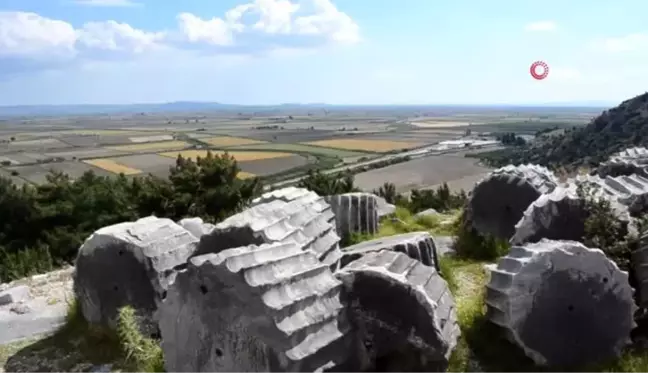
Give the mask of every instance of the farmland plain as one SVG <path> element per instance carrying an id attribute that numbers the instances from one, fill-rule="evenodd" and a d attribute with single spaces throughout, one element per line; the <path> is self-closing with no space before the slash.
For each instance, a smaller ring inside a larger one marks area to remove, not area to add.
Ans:
<path id="1" fill-rule="evenodd" d="M 238 107 L 229 109 L 161 112 L 128 111 L 93 115 L 17 116 L 0 118 L 0 176 L 9 178 L 18 184 L 43 182 L 51 170 L 65 172 L 75 179 L 89 169 L 105 177 L 121 172 L 129 177 L 150 174 L 166 178 L 178 154 L 187 157 L 205 156 L 209 150 L 218 155 L 226 151 L 236 159 L 242 171 L 240 177 L 260 176 L 270 183 L 302 175 L 309 169 L 329 169 L 376 160 L 430 147 L 443 142 L 461 139 L 490 139 L 493 134 L 507 132 L 530 135 L 540 130 L 553 129 L 560 130 L 585 124 L 603 109 L 547 108 L 409 107 L 350 107 L 289 105 L 270 107 Z M 356 183 L 368 191 L 386 182 L 394 182 L 401 191 L 448 182 L 451 187 L 464 188 L 489 171 L 457 150 L 447 154 L 426 156 L 403 163 L 356 174 Z"/>

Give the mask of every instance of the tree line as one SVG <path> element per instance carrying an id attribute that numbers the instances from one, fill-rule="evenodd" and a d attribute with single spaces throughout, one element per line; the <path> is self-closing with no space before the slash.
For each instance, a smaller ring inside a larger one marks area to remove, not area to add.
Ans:
<path id="1" fill-rule="evenodd" d="M 205 157 L 194 160 L 178 157 L 167 178 L 151 175 L 128 178 L 122 174 L 118 176 L 99 176 L 90 170 L 75 180 L 60 172 L 51 172 L 44 184 L 16 186 L 9 178 L 0 178 L 0 281 L 4 282 L 30 275 L 47 271 L 66 263 L 72 263 L 82 242 L 99 228 L 152 215 L 177 221 L 185 217 L 200 217 L 206 221 L 215 223 L 242 210 L 264 190 L 259 178 L 237 179 L 240 168 L 235 159 L 228 154 L 215 155 L 210 152 Z M 398 199 L 400 204 L 419 210 L 429 208 L 442 209 L 457 205 L 460 198 L 451 193 L 445 185 L 440 192 L 424 191 L 413 193 L 410 200 L 391 192 L 375 191 L 393 203 Z M 310 172 L 298 185 L 322 195 L 338 194 L 357 191 L 352 174 L 341 175 Z"/>

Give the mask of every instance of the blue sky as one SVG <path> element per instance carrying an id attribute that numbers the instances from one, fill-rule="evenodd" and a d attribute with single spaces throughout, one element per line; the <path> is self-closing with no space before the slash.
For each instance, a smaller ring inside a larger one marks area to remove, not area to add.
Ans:
<path id="1" fill-rule="evenodd" d="M 648 2 L 644 0 L 545 0 L 541 2 L 520 0 L 77 0 L 0 0 L 0 105 L 39 104 L 132 103 L 179 101 L 213 101 L 243 104 L 311 103 L 352 104 L 535 104 L 581 101 L 617 102 L 648 90 Z M 532 80 L 528 67 L 535 60 L 545 60 L 550 67 L 549 77 L 541 81 Z"/>

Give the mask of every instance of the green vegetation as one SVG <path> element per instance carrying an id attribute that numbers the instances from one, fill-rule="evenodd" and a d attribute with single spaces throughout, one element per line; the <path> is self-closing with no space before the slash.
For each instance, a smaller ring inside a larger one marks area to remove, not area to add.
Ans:
<path id="1" fill-rule="evenodd" d="M 497 166 L 508 164 L 535 163 L 554 168 L 562 166 L 572 170 L 582 166 L 593 167 L 604 161 L 611 155 L 626 148 L 637 146 L 645 146 L 648 142 L 648 92 L 630 99 L 625 101 L 616 107 L 605 111 L 586 126 L 568 129 L 561 135 L 557 135 L 546 141 L 538 141 L 527 147 L 512 149 L 506 149 L 499 152 L 483 153 L 482 156 L 490 165 Z"/>
<path id="2" fill-rule="evenodd" d="M 35 186 L 29 185 L 18 187 L 8 179 L 0 178 L 0 237 L 0 280 L 4 282 L 40 272 L 47 271 L 66 262 L 71 263 L 83 241 L 96 230 L 102 227 L 151 215 L 177 220 L 189 216 L 197 216 L 209 221 L 216 222 L 244 208 L 262 189 L 258 179 L 239 180 L 236 176 L 240 170 L 235 160 L 227 154 L 214 156 L 210 153 L 206 157 L 195 161 L 178 158 L 167 179 L 148 176 L 129 179 L 122 175 L 118 177 L 101 177 L 89 171 L 75 181 L 63 173 L 50 173 L 47 183 Z"/>
<path id="3" fill-rule="evenodd" d="M 38 371 L 87 371 L 94 366 L 111 365 L 111 370 L 153 372 L 163 372 L 163 356 L 159 341 L 143 337 L 138 328 L 135 313 L 131 307 L 120 308 L 115 330 L 89 324 L 84 320 L 77 302 L 72 300 L 68 305 L 68 312 L 66 323 L 52 335 L 37 341 L 31 340 L 23 341 L 0 347 L 0 367 L 4 365 L 4 370 L 17 372 Z"/>
<path id="4" fill-rule="evenodd" d="M 507 133 L 499 134 L 495 137 L 503 143 L 501 144 L 512 146 L 522 146 L 526 144 L 526 142 L 523 138 L 518 136 L 514 133 L 513 132 L 509 132 Z"/>

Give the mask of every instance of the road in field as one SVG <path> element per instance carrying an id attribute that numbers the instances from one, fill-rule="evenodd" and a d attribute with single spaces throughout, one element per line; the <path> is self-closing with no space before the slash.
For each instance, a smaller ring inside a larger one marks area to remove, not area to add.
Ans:
<path id="1" fill-rule="evenodd" d="M 496 150 L 503 147 L 499 144 L 470 146 L 443 150 L 436 150 L 440 144 L 436 144 L 396 154 L 388 154 L 371 160 L 358 163 L 351 165 L 340 166 L 321 172 L 327 174 L 334 173 L 346 170 L 352 170 L 360 167 L 367 166 L 372 164 L 406 156 L 410 156 L 413 159 L 459 152 L 468 150 L 481 149 Z M 305 174 L 303 176 L 279 182 L 265 186 L 264 190 L 274 189 L 289 186 L 298 182 L 307 177 Z"/>

